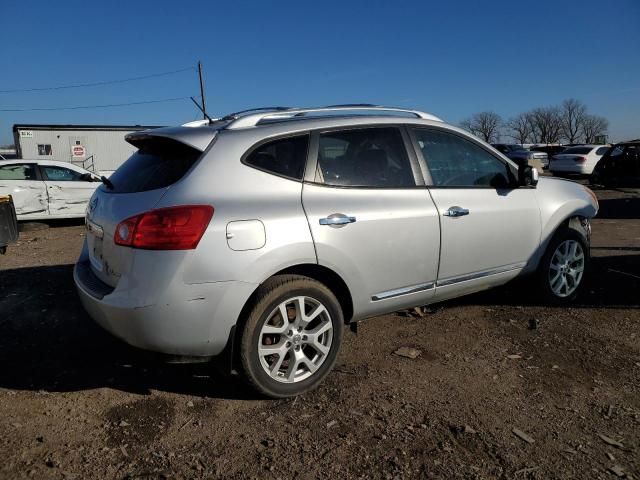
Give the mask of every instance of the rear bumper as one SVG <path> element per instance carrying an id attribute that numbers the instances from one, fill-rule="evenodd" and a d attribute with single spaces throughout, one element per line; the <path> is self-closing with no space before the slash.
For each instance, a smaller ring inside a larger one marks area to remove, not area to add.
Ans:
<path id="1" fill-rule="evenodd" d="M 553 162 L 549 167 L 549 171 L 553 173 L 554 172 L 570 173 L 583 174 L 590 174 L 592 169 L 592 168 L 582 164 L 562 164 Z"/>
<path id="2" fill-rule="evenodd" d="M 168 354 L 190 356 L 215 356 L 222 352 L 227 342 L 232 327 L 236 322 L 242 308 L 257 285 L 239 281 L 217 282 L 191 285 L 170 281 L 168 290 L 161 293 L 153 292 L 153 297 L 159 299 L 154 304 L 144 304 L 140 299 L 152 297 L 138 291 L 124 292 L 120 289 L 97 284 L 86 272 L 87 265 L 81 260 L 74 269 L 74 279 L 82 304 L 88 313 L 101 327 L 130 345 L 147 350 Z"/>

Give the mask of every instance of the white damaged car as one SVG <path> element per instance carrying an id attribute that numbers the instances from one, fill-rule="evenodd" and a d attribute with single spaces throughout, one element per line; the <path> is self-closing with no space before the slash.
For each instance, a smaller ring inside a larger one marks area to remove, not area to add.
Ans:
<path id="1" fill-rule="evenodd" d="M 88 201 L 101 180 L 99 176 L 80 167 L 67 162 L 44 160 L 30 160 L 17 159 L 0 161 L 0 195 L 12 195 L 18 220 L 34 220 L 83 217 Z"/>

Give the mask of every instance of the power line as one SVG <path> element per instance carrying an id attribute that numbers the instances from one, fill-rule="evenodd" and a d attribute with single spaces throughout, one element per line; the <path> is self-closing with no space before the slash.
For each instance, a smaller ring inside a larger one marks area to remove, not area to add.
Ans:
<path id="1" fill-rule="evenodd" d="M 183 72 L 197 69 L 194 67 L 186 67 L 186 68 L 165 72 L 156 73 L 147 75 L 122 79 L 80 84 L 66 85 L 51 87 L 32 88 L 22 89 L 18 89 L 0 90 L 0 94 L 12 93 L 48 91 L 67 89 L 91 87 L 122 83 L 141 80 L 158 77 L 172 75 Z"/>
<path id="2" fill-rule="evenodd" d="M 119 107 L 137 105 L 159 103 L 176 101 L 190 99 L 189 95 L 184 97 L 180 97 L 134 102 L 115 104 L 93 105 L 79 106 L 61 107 L 39 108 L 18 108 L 8 109 L 0 108 L 0 112 L 18 112 L 41 111 L 77 110 L 82 109 L 91 109 L 104 108 Z"/>

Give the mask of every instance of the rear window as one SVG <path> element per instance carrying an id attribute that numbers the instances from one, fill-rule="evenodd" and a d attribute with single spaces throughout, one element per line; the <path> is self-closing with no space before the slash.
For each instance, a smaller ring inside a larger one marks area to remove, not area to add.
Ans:
<path id="1" fill-rule="evenodd" d="M 590 153 L 593 148 L 594 147 L 570 147 L 572 148 L 568 148 L 561 153 L 563 154 L 586 154 Z"/>
<path id="2" fill-rule="evenodd" d="M 139 150 L 135 153 L 111 175 L 109 179 L 113 185 L 113 189 L 105 191 L 112 193 L 130 193 L 147 191 L 167 187 L 180 180 L 195 163 L 203 152 L 170 139 L 159 138 L 150 140 L 142 144 Z"/>

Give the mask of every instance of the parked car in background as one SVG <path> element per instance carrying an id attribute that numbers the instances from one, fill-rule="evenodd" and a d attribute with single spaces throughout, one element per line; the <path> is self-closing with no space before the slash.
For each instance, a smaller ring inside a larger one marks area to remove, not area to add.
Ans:
<path id="1" fill-rule="evenodd" d="M 624 186 L 635 187 L 640 186 L 640 139 L 627 142 L 619 143 L 612 146 L 602 157 L 595 166 L 590 179 L 590 183 L 606 186 Z"/>
<path id="2" fill-rule="evenodd" d="M 546 301 L 562 304 L 571 302 L 582 288 L 589 269 L 589 220 L 599 209 L 594 193 L 578 183 L 539 177 L 532 167 L 521 168 L 486 143 L 426 112 L 354 105 L 304 109 L 262 109 L 231 114 L 213 123 L 132 133 L 125 138 L 140 149 L 94 192 L 87 211 L 85 242 L 73 274 L 83 306 L 98 324 L 133 346 L 169 354 L 200 358 L 221 355 L 258 391 L 273 398 L 296 395 L 315 387 L 330 372 L 339 350 L 344 325 L 384 313 L 445 300 L 500 285 L 520 275 L 531 274 Z"/>
<path id="3" fill-rule="evenodd" d="M 568 148 L 561 153 L 553 156 L 549 164 L 549 171 L 553 173 L 578 174 L 585 175 L 590 175 L 600 159 L 610 147 L 609 145 L 582 145 Z"/>
<path id="4" fill-rule="evenodd" d="M 537 152 L 541 152 L 546 153 L 549 160 L 553 156 L 561 153 L 566 150 L 567 146 L 559 145 L 536 145 L 529 147 L 529 150 Z M 548 167 L 548 164 L 544 167 Z"/>
<path id="5" fill-rule="evenodd" d="M 47 219 L 83 217 L 90 197 L 101 181 L 97 175 L 75 165 L 65 162 L 42 160 L 27 160 L 17 159 L 0 161 L 0 195 L 12 195 L 18 220 L 38 220 Z"/>
<path id="6" fill-rule="evenodd" d="M 519 165 L 527 165 L 537 169 L 541 174 L 548 164 L 548 156 L 545 152 L 532 151 L 521 145 L 513 144 L 492 144 L 492 146 Z"/>

